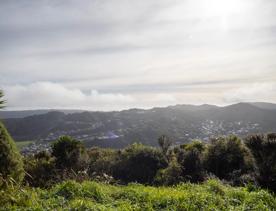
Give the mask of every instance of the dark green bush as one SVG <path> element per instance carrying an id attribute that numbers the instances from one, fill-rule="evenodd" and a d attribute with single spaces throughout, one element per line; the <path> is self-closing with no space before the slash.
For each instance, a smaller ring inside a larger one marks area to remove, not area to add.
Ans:
<path id="1" fill-rule="evenodd" d="M 33 187 L 49 187 L 54 184 L 58 182 L 56 176 L 55 165 L 54 160 L 49 153 L 45 152 L 41 152 L 35 155 L 31 155 L 24 158 L 24 166 L 26 173 L 26 175 L 24 179 L 25 184 L 27 184 Z"/>
<path id="2" fill-rule="evenodd" d="M 206 147 L 205 146 L 202 142 L 198 141 L 191 142 L 193 143 L 188 144 L 181 148 L 178 154 L 178 162 L 181 166 L 183 170 L 181 175 L 186 181 L 195 182 L 200 182 L 204 181 L 205 173 L 203 165 L 203 153 Z"/>
<path id="3" fill-rule="evenodd" d="M 169 163 L 168 167 L 164 169 L 160 169 L 155 177 L 154 183 L 158 185 L 174 185 L 179 183 L 182 181 L 184 181 L 183 174 L 183 170 L 182 166 L 178 163 L 176 157 L 174 156 L 172 156 L 171 160 Z"/>
<path id="4" fill-rule="evenodd" d="M 88 150 L 89 160 L 89 164 L 88 173 L 90 176 L 99 175 L 105 174 L 110 175 L 112 174 L 112 166 L 113 166 L 115 161 L 118 157 L 118 155 L 119 155 L 117 150 L 110 149 L 96 148 L 92 148 Z"/>
<path id="5" fill-rule="evenodd" d="M 235 171 L 240 171 L 240 175 L 246 174 L 250 173 L 254 171 L 254 159 L 249 149 L 245 145 L 238 137 L 234 136 L 229 136 L 227 137 L 221 137 L 217 139 L 213 139 L 208 146 L 205 156 L 205 160 L 204 164 L 207 171 L 212 173 L 221 179 L 229 180 L 231 178 L 231 174 Z"/>
<path id="6" fill-rule="evenodd" d="M 152 183 L 156 174 L 159 169 L 166 167 L 167 164 L 163 155 L 161 151 L 157 149 L 152 147 L 148 147 L 140 144 L 133 144 L 120 152 L 118 159 L 115 163 L 113 167 L 113 174 L 114 178 L 118 179 L 124 182 L 137 182 L 141 183 L 148 184 Z"/>
<path id="7" fill-rule="evenodd" d="M 167 154 L 169 149 L 172 144 L 172 142 L 168 136 L 164 135 L 163 135 L 159 137 L 158 142 L 158 143 L 161 148 L 163 154 L 167 159 Z"/>
<path id="8" fill-rule="evenodd" d="M 86 150 L 83 144 L 79 141 L 72 138 L 68 136 L 62 136 L 56 141 L 52 144 L 52 154 L 55 158 L 55 160 L 57 168 L 64 169 L 72 169 L 77 171 L 82 169 L 85 168 L 85 163 L 87 160 L 87 155 Z"/>
<path id="9" fill-rule="evenodd" d="M 10 177 L 11 178 L 16 181 L 20 183 L 23 179 L 24 178 L 24 174 L 23 163 L 21 155 L 19 153 L 13 140 L 2 123 L 0 121 L 0 178 L 2 181 L 8 181 Z"/>
<path id="10" fill-rule="evenodd" d="M 274 133 L 275 134 L 259 135 L 253 135 L 246 138 L 245 143 L 247 146 L 251 151 L 255 159 L 258 169 L 258 181 L 262 187 L 268 188 L 276 192 L 276 134 Z"/>

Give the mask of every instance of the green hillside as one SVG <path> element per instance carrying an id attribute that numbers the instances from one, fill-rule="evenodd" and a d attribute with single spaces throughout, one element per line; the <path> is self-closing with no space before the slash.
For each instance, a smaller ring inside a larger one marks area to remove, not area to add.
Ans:
<path id="1" fill-rule="evenodd" d="M 37 188 L 11 188 L 7 191 L 1 191 L 0 202 L 1 206 L 1 210 L 144 210 L 236 210 L 276 210 L 276 198 L 264 190 L 250 190 L 253 188 L 235 188 L 230 186 L 224 185 L 220 182 L 216 180 L 209 180 L 200 185 L 187 183 L 184 183 L 174 187 L 158 187 L 146 186 L 138 184 L 130 184 L 126 186 L 122 186 L 112 185 L 87 181 L 80 183 L 72 181 L 67 181 L 57 185 L 48 190 L 44 190 Z"/>

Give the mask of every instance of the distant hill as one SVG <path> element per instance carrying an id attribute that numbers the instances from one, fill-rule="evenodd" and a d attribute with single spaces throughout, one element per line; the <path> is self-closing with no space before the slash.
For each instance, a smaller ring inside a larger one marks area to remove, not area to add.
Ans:
<path id="1" fill-rule="evenodd" d="M 58 111 L 62 112 L 66 114 L 71 113 L 76 113 L 83 112 L 83 110 L 67 110 L 49 109 L 42 109 L 40 110 L 28 110 L 10 111 L 6 111 L 4 110 L 0 111 L 0 119 L 15 118 L 23 118 L 28 116 L 44 114 L 53 111 Z"/>
<path id="2" fill-rule="evenodd" d="M 260 108 L 267 109 L 276 110 L 276 104 L 263 102 L 256 102 L 252 103 L 249 103 L 255 106 Z"/>
<path id="3" fill-rule="evenodd" d="M 165 134 L 171 137 L 173 141 L 177 144 L 188 142 L 193 139 L 202 139 L 207 141 L 209 137 L 222 135 L 235 134 L 242 136 L 252 133 L 271 132 L 276 131 L 276 109 L 270 109 L 276 104 L 254 103 L 240 103 L 222 107 L 210 105 L 202 105 L 198 106 L 192 105 L 181 105 L 171 106 L 164 108 L 155 108 L 147 110 L 139 109 L 134 109 L 112 112 L 71 112 L 51 111 L 47 113 L 38 114 L 20 118 L 8 118 L 3 120 L 13 137 L 17 140 L 37 140 L 49 142 L 57 138 L 62 135 L 69 135 L 81 140 L 88 146 L 115 147 L 123 147 L 134 142 L 140 142 L 150 145 L 157 145 L 157 139 L 160 135 Z M 13 116 L 11 111 L 8 116 Z M 2 110 L 2 115 L 6 112 Z"/>

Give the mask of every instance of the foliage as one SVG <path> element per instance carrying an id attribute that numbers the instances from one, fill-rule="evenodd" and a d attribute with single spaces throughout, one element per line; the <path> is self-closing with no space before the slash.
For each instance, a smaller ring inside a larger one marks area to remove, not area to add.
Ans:
<path id="1" fill-rule="evenodd" d="M 52 144 L 52 155 L 55 157 L 56 161 L 56 166 L 59 168 L 64 169 L 68 168 L 69 169 L 78 170 L 82 169 L 85 162 L 87 158 L 86 150 L 84 146 L 81 142 L 74 139 L 68 136 L 62 136 L 56 141 Z"/>
<path id="2" fill-rule="evenodd" d="M 254 135 L 247 137 L 245 142 L 248 147 L 251 151 L 254 156 L 259 171 L 258 180 L 262 187 L 268 188 L 274 191 L 276 191 L 276 141 L 276 134 L 268 134 L 266 135 Z"/>
<path id="3" fill-rule="evenodd" d="M 200 185 L 185 183 L 172 187 L 153 187 L 136 184 L 130 184 L 126 186 L 120 186 L 86 181 L 82 183 L 78 183 L 73 181 L 66 181 L 47 190 L 43 190 L 38 188 L 18 187 L 11 187 L 6 190 L 1 192 L 0 198 L 1 210 L 238 210 L 275 210 L 276 206 L 276 198 L 265 190 L 252 190 L 250 191 L 246 188 L 234 188 L 223 184 L 216 180 L 210 180 Z"/>
<path id="4" fill-rule="evenodd" d="M 3 179 L 4 181 L 10 178 L 10 177 L 17 182 L 21 182 L 24 176 L 23 162 L 22 159 L 21 155 L 19 153 L 13 140 L 2 123 L 0 121 L 0 180 Z"/>
<path id="5" fill-rule="evenodd" d="M 89 159 L 89 164 L 88 173 L 90 176 L 108 174 L 106 175 L 111 175 L 112 173 L 112 169 L 115 161 L 118 157 L 119 155 L 117 150 L 108 149 L 98 148 L 94 147 L 96 148 L 93 148 L 89 149 L 88 153 Z"/>
<path id="6" fill-rule="evenodd" d="M 203 153 L 206 147 L 202 142 L 198 141 L 194 141 L 189 144 L 185 145 L 185 147 L 181 147 L 181 148 L 178 153 L 178 161 L 180 165 L 181 165 L 183 170 L 181 175 L 185 178 L 186 181 L 195 182 L 200 182 L 204 181 L 205 173 L 203 165 Z"/>
<path id="7" fill-rule="evenodd" d="M 230 179 L 231 175 L 234 171 L 240 171 L 241 175 L 250 173 L 254 171 L 254 160 L 252 155 L 249 149 L 245 145 L 238 137 L 234 136 L 230 136 L 226 137 L 221 137 L 217 139 L 213 139 L 211 144 L 209 144 L 205 155 L 205 167 L 207 171 L 212 173 L 221 179 Z"/>
<path id="8" fill-rule="evenodd" d="M 172 144 L 172 142 L 169 138 L 169 137 L 165 135 L 161 135 L 163 136 L 159 137 L 158 141 L 159 145 L 160 146 L 163 153 L 166 158 L 167 153 L 169 149 Z"/>
<path id="9" fill-rule="evenodd" d="M 134 144 L 121 151 L 113 167 L 112 173 L 115 178 L 120 180 L 124 182 L 136 182 L 150 184 L 152 183 L 156 174 L 159 169 L 166 167 L 166 162 L 161 152 L 157 149 L 152 147 L 148 147 L 141 144 Z"/>
<path id="10" fill-rule="evenodd" d="M 24 179 L 25 184 L 27 184 L 33 187 L 48 187 L 57 182 L 55 176 L 55 165 L 54 160 L 49 153 L 48 153 L 44 151 L 35 155 L 31 155 L 24 158 L 24 166 L 26 173 L 26 175 Z"/>
<path id="11" fill-rule="evenodd" d="M 160 169 L 157 173 L 154 183 L 158 185 L 174 185 L 179 183 L 184 180 L 182 176 L 182 172 L 183 172 L 182 166 L 178 163 L 176 158 L 173 154 L 170 162 L 167 168 L 163 169 Z"/>
<path id="12" fill-rule="evenodd" d="M 3 100 L 4 94 L 2 90 L 0 90 L 0 109 L 1 109 L 5 107 L 4 103 L 5 105 L 5 100 Z"/>

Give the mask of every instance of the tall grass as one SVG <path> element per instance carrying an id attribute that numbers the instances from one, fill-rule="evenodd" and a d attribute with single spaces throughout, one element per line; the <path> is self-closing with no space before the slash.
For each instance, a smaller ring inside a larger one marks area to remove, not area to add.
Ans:
<path id="1" fill-rule="evenodd" d="M 74 181 L 67 181 L 59 184 L 48 190 L 43 190 L 38 188 L 34 188 L 14 186 L 0 191 L 0 210 L 144 210 L 236 210 L 276 210 L 276 198 L 271 194 L 264 190 L 242 187 L 233 187 L 225 185 L 216 180 L 209 180 L 201 185 L 185 183 L 172 187 L 154 187 L 137 184 L 130 184 L 126 186 L 120 186 L 88 181 L 82 183 L 78 183 Z"/>

